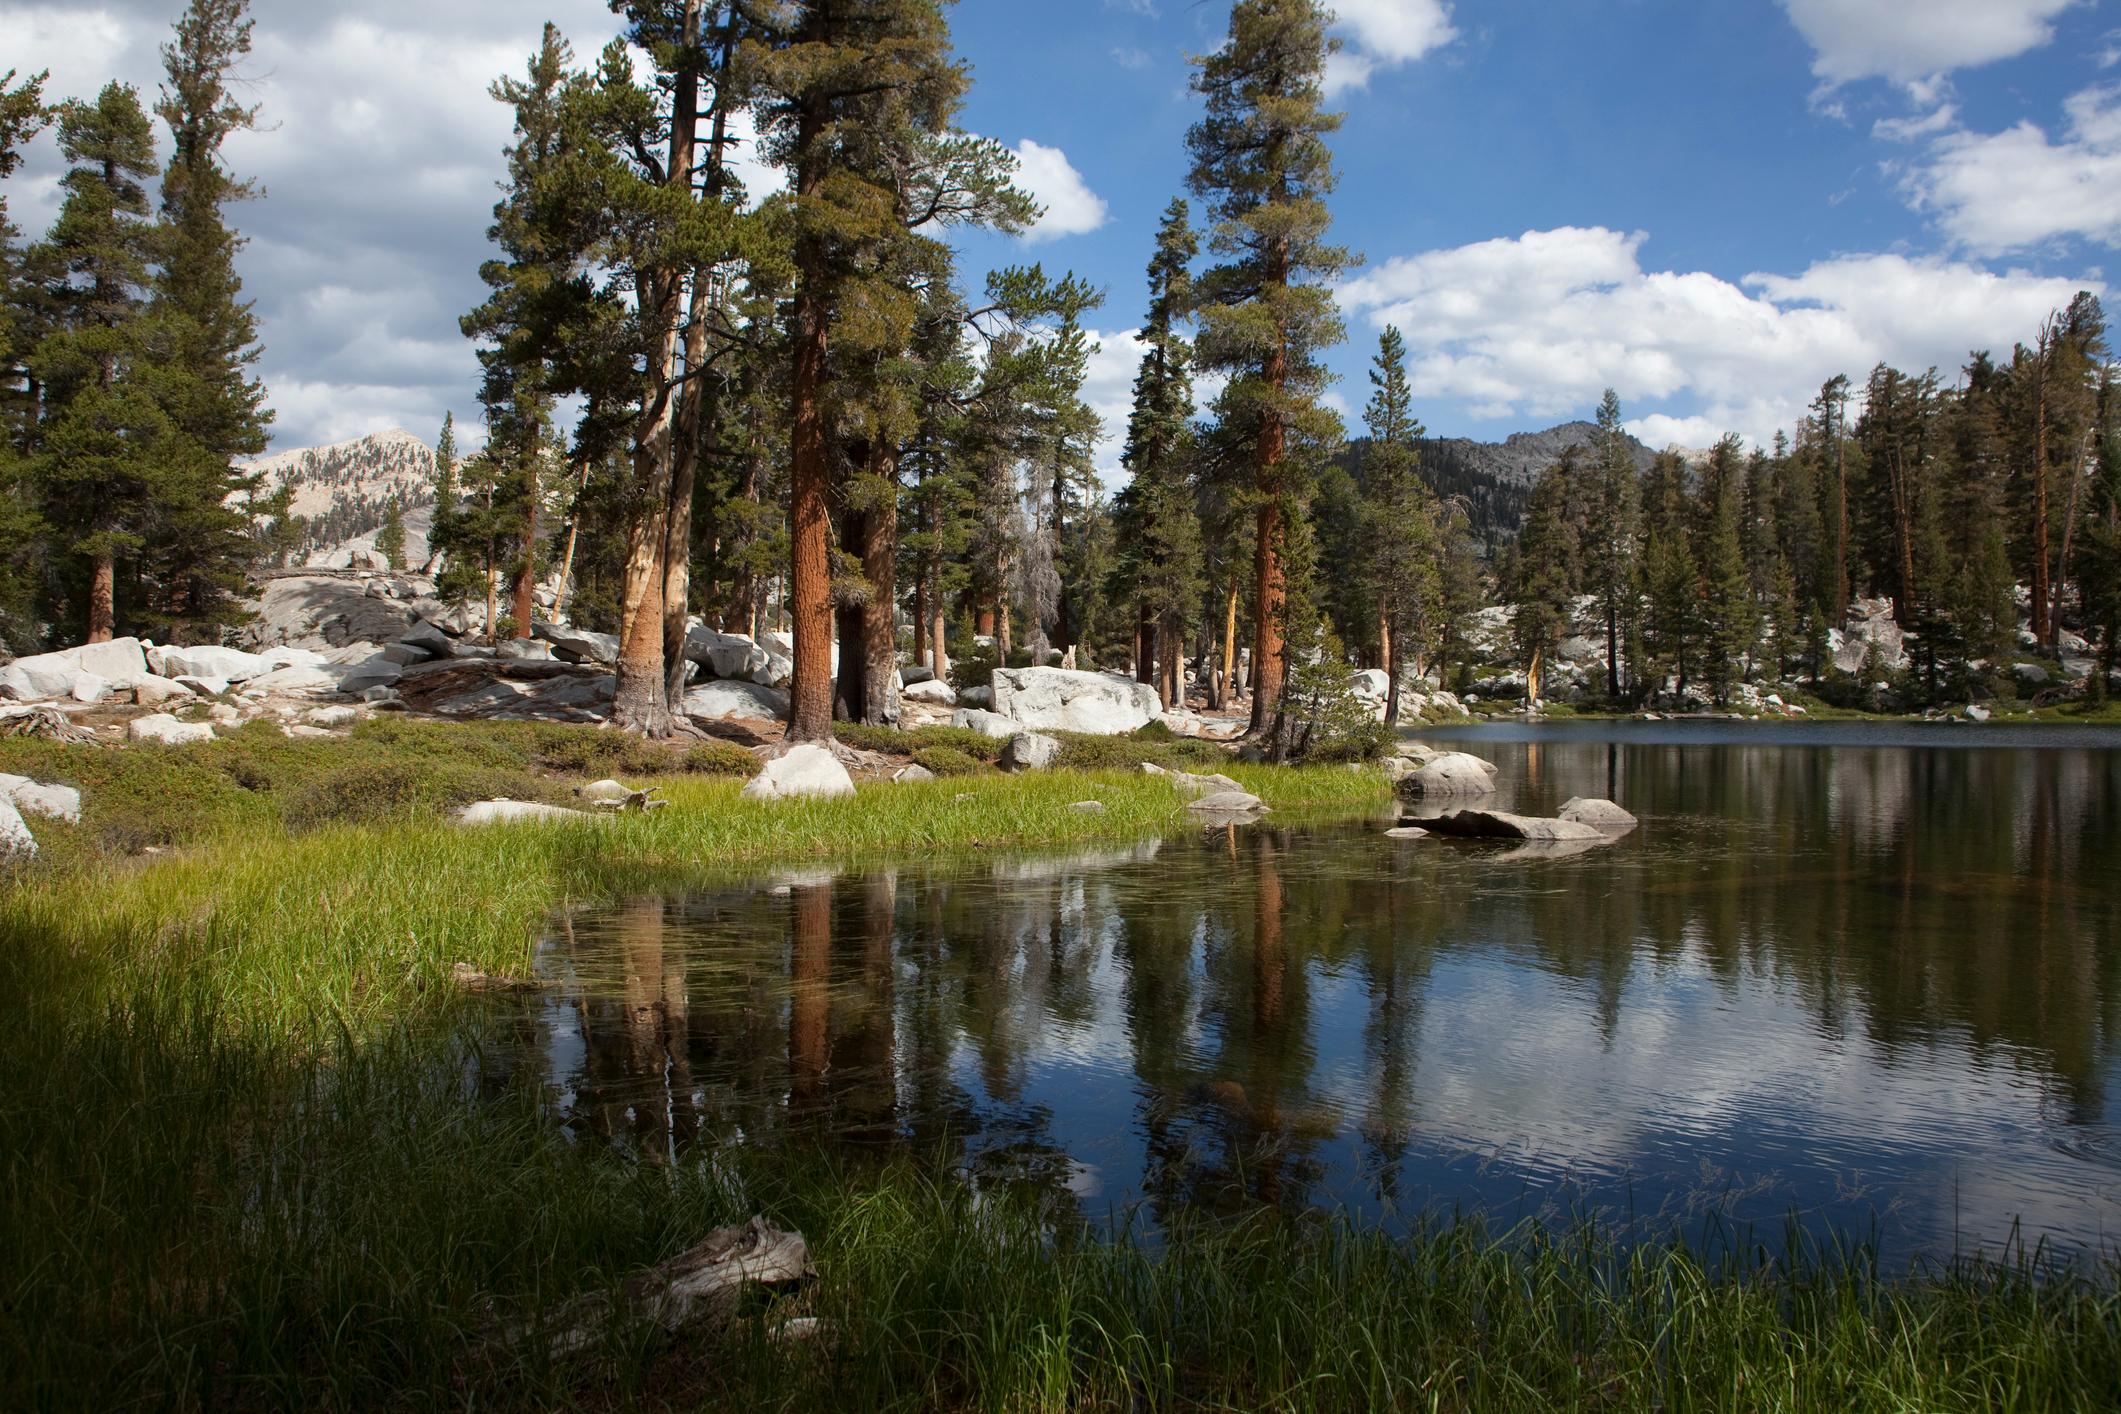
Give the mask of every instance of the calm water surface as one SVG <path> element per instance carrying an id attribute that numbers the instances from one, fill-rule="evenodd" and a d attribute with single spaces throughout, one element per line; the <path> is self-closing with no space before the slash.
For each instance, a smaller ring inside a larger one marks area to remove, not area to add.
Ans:
<path id="1" fill-rule="evenodd" d="M 1095 855 L 921 860 L 648 898 L 562 918 L 540 953 L 552 990 L 504 1016 L 503 1083 L 535 1084 L 572 1134 L 656 1161 L 681 1161 L 711 1144 L 823 1137 L 854 1152 L 945 1150 L 975 1182 L 1026 1185 L 1093 1217 L 1269 1205 L 1346 1207 L 1389 1227 L 1436 1208 L 1481 1208 L 1501 1219 L 1586 1213 L 1689 1222 L 1708 1212 L 1876 1239 L 1894 1256 L 1995 1250 L 2013 1231 L 2072 1250 L 2121 1242 L 2121 739 L 2086 731 L 1674 724 L 1480 728 L 1433 733 L 1500 763 L 1499 807 L 1546 814 L 1571 795 L 1611 795 L 1644 819 L 1626 840 L 1573 858 L 1526 857 L 1507 846 L 1383 839 L 1379 824 L 1203 830 Z"/>

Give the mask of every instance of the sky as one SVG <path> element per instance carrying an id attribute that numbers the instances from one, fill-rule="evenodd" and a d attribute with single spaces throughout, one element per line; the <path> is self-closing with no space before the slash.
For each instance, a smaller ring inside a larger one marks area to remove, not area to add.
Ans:
<path id="1" fill-rule="evenodd" d="M 2082 288 L 2103 295 L 2121 231 L 2121 2 L 2087 0 L 1338 0 L 1328 97 L 1346 120 L 1336 139 L 1335 237 L 1365 257 L 1337 288 L 1349 335 L 1328 361 L 1340 379 L 1329 397 L 1359 434 L 1369 360 L 1386 323 L 1407 337 L 1418 412 L 1433 434 L 1493 438 L 1591 414 L 1604 388 L 1616 388 L 1631 428 L 1653 445 L 1706 446 L 1727 431 L 1764 444 L 1837 372 L 1860 379 L 1879 360 L 1954 376 L 1973 348 L 2006 353 Z M 431 440 L 446 409 L 475 425 L 477 366 L 456 319 L 474 304 L 510 119 L 485 91 L 497 74 L 519 71 L 550 17 L 587 60 L 616 29 L 603 0 L 255 1 L 256 42 L 244 86 L 264 125 L 231 141 L 230 162 L 267 193 L 234 214 L 250 241 L 239 267 L 261 318 L 277 450 L 402 426 Z M 950 21 L 974 80 L 962 126 L 1010 146 L 1046 215 L 1025 237 L 972 233 L 959 240 L 967 276 L 1030 260 L 1083 275 L 1106 291 L 1088 395 L 1108 426 L 1099 464 L 1116 467 L 1156 220 L 1186 182 L 1185 130 L 1200 114 L 1188 57 L 1214 48 L 1228 28 L 1226 0 L 958 0 Z M 152 90 L 177 0 L 0 0 L 0 69 L 51 70 L 50 94 L 87 96 L 112 76 Z M 48 133 L 9 185 L 12 219 L 37 233 L 56 210 L 59 155 Z"/>

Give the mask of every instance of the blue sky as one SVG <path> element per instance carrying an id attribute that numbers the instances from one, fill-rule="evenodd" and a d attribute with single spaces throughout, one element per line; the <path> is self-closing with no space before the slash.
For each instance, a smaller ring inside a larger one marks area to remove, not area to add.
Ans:
<path id="1" fill-rule="evenodd" d="M 2080 287 L 2101 291 L 2121 229 L 2121 4 L 2093 0 L 1341 0 L 1333 101 L 1343 110 L 1336 234 L 1368 258 L 1341 291 L 1351 337 L 1334 359 L 1346 408 L 1359 413 L 1380 320 L 1398 321 L 1412 344 L 1419 413 L 1438 434 L 1494 436 L 1587 414 L 1609 384 L 1646 440 L 1702 446 L 1726 429 L 1760 440 L 1791 421 L 1820 381 L 1882 360 L 1954 370 L 1972 346 L 2005 350 Z M 275 126 L 240 139 L 233 154 L 270 192 L 240 217 L 254 238 L 243 267 L 265 322 L 267 376 L 284 448 L 401 424 L 430 437 L 443 409 L 472 414 L 477 371 L 454 320 L 478 298 L 476 271 L 507 123 L 483 85 L 521 62 L 548 13 L 590 54 L 613 28 L 601 0 L 313 3 L 259 0 L 253 93 Z M 969 271 L 1027 258 L 1078 271 L 1107 288 L 1091 397 L 1117 432 L 1135 359 L 1142 275 L 1158 213 L 1184 181 L 1183 134 L 1197 112 L 1185 57 L 1217 44 L 1228 23 L 1223 0 L 961 0 L 952 25 L 976 77 L 964 124 L 1018 149 L 1050 216 L 1028 241 L 978 235 L 963 242 Z M 0 0 L 6 66 L 52 68 L 57 92 L 87 92 L 111 72 L 148 86 L 177 0 Z M 54 207 L 57 158 L 47 137 L 10 192 L 15 219 L 34 230 Z"/>

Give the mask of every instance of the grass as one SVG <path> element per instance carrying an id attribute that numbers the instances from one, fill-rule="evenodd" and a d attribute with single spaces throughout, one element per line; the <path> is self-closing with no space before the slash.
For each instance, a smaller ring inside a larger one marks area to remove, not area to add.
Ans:
<path id="1" fill-rule="evenodd" d="M 245 734 L 193 753 L 0 745 L 0 769 L 82 782 L 89 816 L 77 830 L 40 826 L 48 860 L 0 881 L 0 1384 L 3 1408 L 665 1407 L 966 1409 L 2048 1409 L 2098 1406 L 2121 1382 L 2115 1272 L 2044 1273 L 2029 1260 L 1887 1278 L 1856 1254 L 1766 1253 L 1735 1241 L 1721 1254 L 1589 1230 L 1489 1232 L 1474 1220 L 1440 1219 L 1399 1240 L 1329 1217 L 1172 1222 L 1151 1241 L 965 1184 L 946 1164 L 720 1146 L 676 1164 L 636 1163 L 562 1138 L 519 1088 L 479 1087 L 480 1014 L 447 979 L 452 962 L 519 973 L 534 931 L 556 906 L 697 880 L 702 871 L 892 851 L 1090 844 L 1186 824 L 1177 793 L 1137 771 L 1057 772 L 867 787 L 853 800 L 758 806 L 713 773 L 659 774 L 669 809 L 572 825 L 459 831 L 436 816 L 444 801 L 500 776 L 558 797 L 570 771 L 602 775 L 640 745 L 405 723 L 339 743 Z M 563 1364 L 491 1343 L 496 1320 L 604 1286 L 756 1211 L 811 1237 L 822 1277 L 800 1300 L 835 1332 L 830 1342 L 789 1352 L 748 1322 L 726 1339 L 619 1333 L 595 1356 Z M 1225 766 L 1285 814 L 1374 808 L 1383 788 L 1374 773 Z M 346 775 L 421 759 L 448 781 L 370 807 Z M 165 853 L 126 854 L 144 830 Z"/>

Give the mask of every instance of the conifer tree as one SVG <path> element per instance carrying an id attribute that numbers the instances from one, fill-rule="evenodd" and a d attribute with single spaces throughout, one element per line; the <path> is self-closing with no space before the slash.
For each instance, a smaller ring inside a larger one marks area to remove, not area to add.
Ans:
<path id="1" fill-rule="evenodd" d="M 24 305 L 30 302 L 29 281 L 18 246 L 19 232 L 8 219 L 5 189 L 0 186 L 0 647 L 28 651 L 34 636 L 34 599 L 43 528 L 37 513 L 27 454 L 34 440 L 35 384 L 25 362 L 34 333 Z M 52 111 L 43 100 L 44 73 L 19 81 L 12 69 L 0 77 L 0 183 L 18 167 L 24 145 L 51 121 Z"/>
<path id="2" fill-rule="evenodd" d="M 394 572 L 404 568 L 406 545 L 406 533 L 400 497 L 393 495 L 386 506 L 383 521 L 374 541 L 376 551 L 383 559 L 387 568 Z"/>
<path id="3" fill-rule="evenodd" d="M 158 171 L 149 120 L 133 88 L 113 82 L 93 100 L 66 103 L 59 121 L 61 151 L 70 166 L 61 184 L 67 196 L 41 255 L 54 273 L 55 330 L 41 341 L 32 361 L 44 398 L 37 473 L 49 521 L 71 535 L 67 547 L 88 569 L 83 604 L 77 613 L 89 642 L 110 640 L 116 624 L 118 566 L 132 561 L 146 544 L 164 491 L 173 429 L 156 398 L 147 312 L 156 235 L 145 185 Z"/>
<path id="4" fill-rule="evenodd" d="M 1303 516 L 1305 499 L 1295 474 L 1305 448 L 1332 445 L 1341 433 L 1337 418 L 1317 402 L 1328 378 L 1318 356 L 1343 336 L 1328 283 L 1352 263 L 1347 252 L 1326 242 L 1329 217 L 1325 201 L 1335 182 L 1327 139 L 1342 120 L 1322 109 L 1328 15 L 1315 0 L 1236 0 L 1227 43 L 1198 60 L 1194 86 L 1205 101 L 1205 116 L 1188 132 L 1191 189 L 1209 203 L 1211 249 L 1225 260 L 1201 276 L 1196 288 L 1199 365 L 1231 377 L 1218 402 L 1218 421 L 1249 454 L 1255 526 L 1253 733 L 1269 730 L 1286 675 L 1287 587 L 1283 563 L 1292 518 Z"/>
<path id="5" fill-rule="evenodd" d="M 994 146 L 955 132 L 953 123 L 970 78 L 950 52 L 948 27 L 940 0 L 815 0 L 777 13 L 766 38 L 744 48 L 765 153 L 792 174 L 786 217 L 792 230 L 794 284 L 790 321 L 790 574 L 795 660 L 789 740 L 820 740 L 831 736 L 833 685 L 830 660 L 833 584 L 828 498 L 832 481 L 828 357 L 833 320 L 859 269 L 922 228 L 966 223 L 1020 230 L 1035 213 L 1028 200 L 1008 186 Z M 908 171 L 926 175 L 908 184 Z"/>
<path id="6" fill-rule="evenodd" d="M 1746 658 L 1756 640 L 1757 626 L 1742 540 L 1742 520 L 1745 497 L 1743 452 L 1735 436 L 1726 436 L 1713 448 L 1703 476 L 1703 546 L 1701 614 L 1705 667 L 1716 703 L 1728 703 L 1734 686 L 1742 679 Z"/>
<path id="7" fill-rule="evenodd" d="M 1525 675 L 1527 707 L 1536 708 L 1541 702 L 1545 669 L 1555 647 L 1568 630 L 1570 602 L 1574 593 L 1580 550 L 1578 529 L 1568 510 L 1571 484 L 1579 472 L 1573 447 L 1541 474 L 1533 489 L 1524 526 L 1516 547 L 1511 589 L 1513 635 Z"/>
<path id="8" fill-rule="evenodd" d="M 1404 666 L 1410 654 L 1420 664 L 1438 649 L 1443 612 L 1442 539 L 1439 507 L 1419 475 L 1418 441 L 1426 432 L 1413 414 L 1404 337 L 1395 325 L 1383 332 L 1370 376 L 1373 392 L 1364 417 L 1370 438 L 1363 463 L 1367 587 L 1377 606 L 1381 656 L 1388 680 L 1384 721 L 1397 723 Z"/>
<path id="9" fill-rule="evenodd" d="M 1639 476 L 1630 441 L 1622 425 L 1618 395 L 1608 387 L 1597 412 L 1598 437 L 1595 468 L 1596 513 L 1589 524 L 1588 569 L 1591 591 L 1598 596 L 1605 624 L 1608 698 L 1617 701 L 1622 695 L 1622 640 L 1625 621 L 1635 613 L 1635 560 L 1640 538 Z"/>
<path id="10" fill-rule="evenodd" d="M 222 151 L 229 136 L 256 126 L 257 110 L 237 102 L 231 91 L 237 66 L 252 47 L 248 0 L 192 0 L 162 52 L 166 78 L 155 110 L 170 130 L 173 154 L 163 173 L 159 269 L 151 312 L 157 396 L 178 436 L 168 446 L 153 543 L 148 547 L 157 601 L 143 620 L 160 631 L 206 632 L 230 621 L 262 529 L 285 517 L 292 491 L 267 492 L 261 477 L 240 470 L 239 462 L 265 451 L 272 414 L 254 370 L 260 354 L 256 319 L 233 264 L 244 242 L 228 225 L 223 208 L 258 193 L 227 170 Z"/>
<path id="11" fill-rule="evenodd" d="M 1116 586 L 1120 600 L 1130 605 L 1152 641 L 1138 641 L 1135 651 L 1168 710 L 1182 704 L 1181 644 L 1198 619 L 1202 589 L 1202 544 L 1198 514 L 1192 427 L 1191 346 L 1177 328 L 1189 294 L 1188 266 L 1199 249 L 1184 200 L 1173 200 L 1164 213 L 1148 269 L 1149 307 L 1139 338 L 1146 348 L 1135 379 L 1123 463 L 1132 478 L 1115 505 L 1119 551 Z"/>

